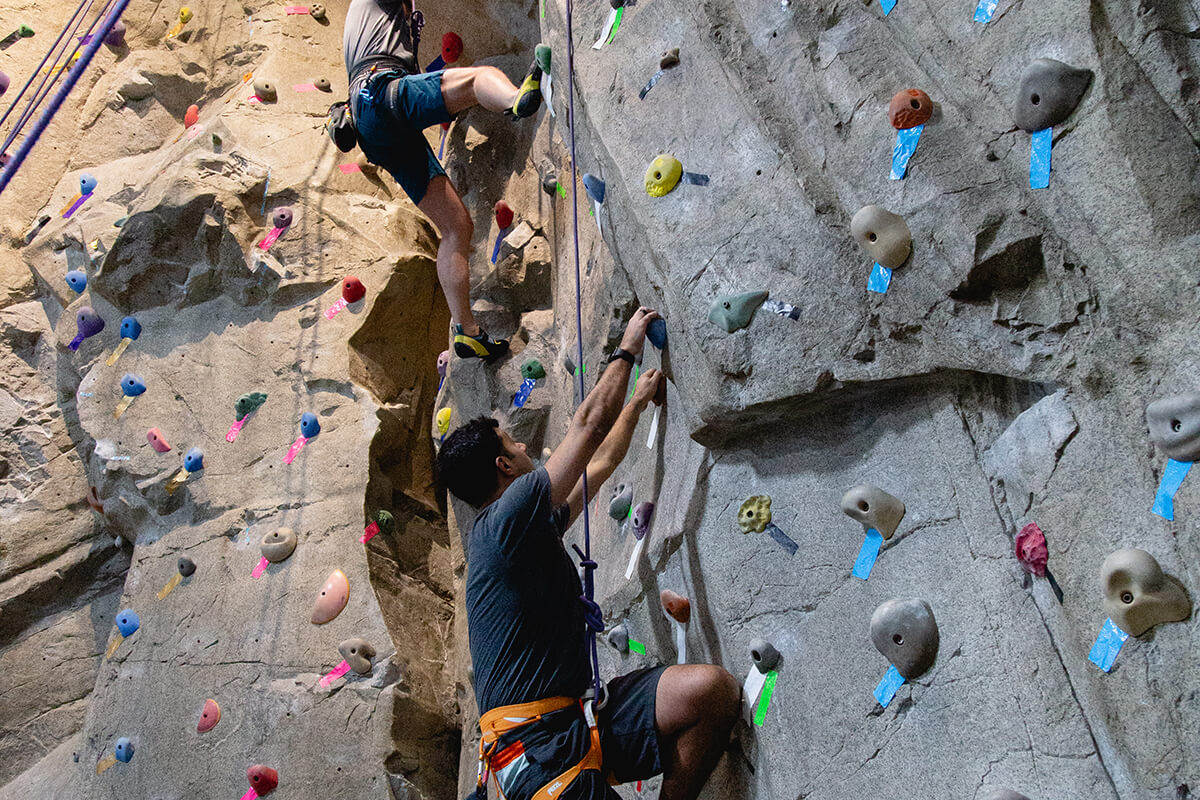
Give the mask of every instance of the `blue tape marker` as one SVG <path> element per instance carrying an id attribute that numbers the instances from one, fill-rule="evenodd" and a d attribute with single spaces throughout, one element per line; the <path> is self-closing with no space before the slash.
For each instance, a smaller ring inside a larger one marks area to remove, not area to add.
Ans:
<path id="1" fill-rule="evenodd" d="M 1030 187 L 1034 189 L 1048 188 L 1051 166 L 1052 128 L 1047 128 L 1033 133 L 1031 137 L 1030 176 Z"/>
<path id="2" fill-rule="evenodd" d="M 871 527 L 867 532 L 852 571 L 853 575 L 863 580 L 867 580 L 876 560 L 883 541 L 882 535 L 876 530 Z"/>
<path id="3" fill-rule="evenodd" d="M 998 4 L 998 0 L 980 0 L 974 14 L 974 21 L 985 24 L 991 20 Z"/>
<path id="4" fill-rule="evenodd" d="M 768 523 L 765 530 L 776 542 L 788 552 L 790 556 L 794 556 L 798 549 L 798 544 L 773 523 Z"/>
<path id="5" fill-rule="evenodd" d="M 500 246 L 502 241 L 509 229 L 504 229 L 499 231 L 495 242 L 491 259 L 492 264 L 496 263 Z"/>
<path id="6" fill-rule="evenodd" d="M 883 266 L 875 262 L 869 278 L 867 290 L 882 294 L 887 293 L 892 276 L 892 269 Z"/>
<path id="7" fill-rule="evenodd" d="M 523 380 L 518 392 L 514 396 L 513 402 L 515 407 L 523 407 L 536 383 L 535 379 L 527 378 Z"/>
<path id="8" fill-rule="evenodd" d="M 1105 622 L 1088 656 L 1088 660 L 1106 672 L 1110 671 L 1128 635 L 1114 624 L 1109 617 Z"/>
<path id="9" fill-rule="evenodd" d="M 444 152 L 444 148 L 446 141 L 448 133 L 448 129 L 444 129 L 442 132 L 438 156 L 440 162 L 443 158 Z"/>
<path id="10" fill-rule="evenodd" d="M 905 678 L 899 674 L 894 665 L 890 667 L 883 677 L 873 692 L 874 696 L 883 708 L 886 708 L 890 703 L 898 690 L 905 682 Z"/>
<path id="11" fill-rule="evenodd" d="M 265 215 L 265 211 L 267 202 L 271 172 L 270 168 L 268 168 L 268 174 L 265 181 L 263 199 L 262 203 L 261 214 Z"/>
<path id="12" fill-rule="evenodd" d="M 440 53 L 426 68 L 425 72 L 429 73 L 441 70 L 445 67 L 445 62 L 443 57 Z"/>
<path id="13" fill-rule="evenodd" d="M 915 151 L 919 139 L 924 127 L 923 123 L 911 128 L 897 131 L 897 138 L 893 151 L 891 171 L 889 176 L 891 180 L 900 180 L 904 179 L 909 161 Z"/>
<path id="14" fill-rule="evenodd" d="M 896 4 L 897 0 L 880 0 L 880 4 L 882 9 L 885 16 L 889 14 L 894 8 Z"/>
<path id="15" fill-rule="evenodd" d="M 1172 459 L 1168 459 L 1155 497 L 1152 512 L 1168 520 L 1173 520 L 1173 499 L 1192 466 L 1192 462 L 1182 462 Z"/>

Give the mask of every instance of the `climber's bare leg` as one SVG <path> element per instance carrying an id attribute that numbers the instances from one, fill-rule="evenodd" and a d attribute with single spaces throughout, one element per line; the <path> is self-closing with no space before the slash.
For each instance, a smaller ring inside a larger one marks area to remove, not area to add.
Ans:
<path id="1" fill-rule="evenodd" d="M 474 336 L 479 334 L 479 327 L 472 314 L 470 304 L 469 252 L 473 233 L 473 223 L 462 201 L 447 176 L 437 175 L 431 179 L 425 195 L 417 207 L 437 226 L 441 239 L 437 254 L 438 277 L 449 307 L 453 323 L 462 325 L 465 333 Z"/>
<path id="2" fill-rule="evenodd" d="M 455 115 L 475 105 L 480 105 L 489 111 L 500 112 L 511 109 L 516 100 L 518 89 L 503 72 L 494 67 L 485 66 L 481 67 L 450 68 L 443 71 L 442 84 L 442 93 L 448 114 Z"/>
<path id="3" fill-rule="evenodd" d="M 664 779 L 659 794 L 659 800 L 695 800 L 728 744 L 730 732 L 737 718 L 740 702 L 740 686 L 730 673 L 720 667 L 708 665 L 679 665 L 668 667 L 660 678 L 656 693 L 655 722 L 659 737 Z"/>

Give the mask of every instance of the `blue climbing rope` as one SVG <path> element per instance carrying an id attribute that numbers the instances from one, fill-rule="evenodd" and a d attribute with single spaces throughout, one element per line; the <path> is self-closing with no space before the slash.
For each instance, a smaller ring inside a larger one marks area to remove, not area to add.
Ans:
<path id="1" fill-rule="evenodd" d="M 115 4 L 86 45 L 77 62 L 69 69 L 62 85 L 50 101 L 49 105 L 38 118 L 16 152 L 0 173 L 0 193 L 1 195 L 30 152 L 82 75 L 86 70 L 104 40 L 112 30 L 131 0 L 116 0 Z"/>

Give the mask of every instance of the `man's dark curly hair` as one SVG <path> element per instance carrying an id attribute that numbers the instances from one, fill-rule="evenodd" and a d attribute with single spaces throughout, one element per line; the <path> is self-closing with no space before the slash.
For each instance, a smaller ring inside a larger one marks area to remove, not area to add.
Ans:
<path id="1" fill-rule="evenodd" d="M 499 423 L 492 417 L 478 417 L 461 426 L 448 436 L 442 445 L 437 457 L 437 470 L 442 481 L 452 494 L 476 508 L 483 507 L 496 491 L 499 485 L 495 460 L 504 453 L 502 441 L 498 433 Z"/>

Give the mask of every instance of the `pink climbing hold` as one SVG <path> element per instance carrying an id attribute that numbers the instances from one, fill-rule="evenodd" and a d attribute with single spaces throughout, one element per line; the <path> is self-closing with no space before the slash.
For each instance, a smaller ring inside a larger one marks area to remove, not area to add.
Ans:
<path id="1" fill-rule="evenodd" d="M 1026 568 L 1036 576 L 1043 577 L 1047 574 L 1048 549 L 1044 533 L 1036 523 L 1029 523 L 1021 529 L 1016 538 L 1015 552 L 1018 559 Z"/>
<path id="2" fill-rule="evenodd" d="M 442 58 L 448 64 L 456 62 L 461 55 L 463 51 L 464 44 L 462 38 L 456 33 L 452 32 L 448 32 L 443 36 L 442 43 Z"/>

